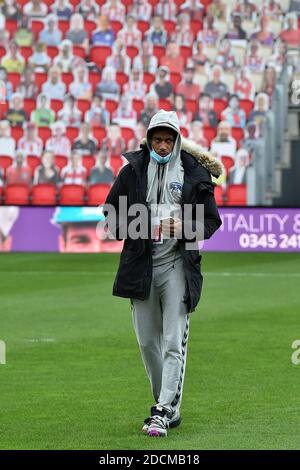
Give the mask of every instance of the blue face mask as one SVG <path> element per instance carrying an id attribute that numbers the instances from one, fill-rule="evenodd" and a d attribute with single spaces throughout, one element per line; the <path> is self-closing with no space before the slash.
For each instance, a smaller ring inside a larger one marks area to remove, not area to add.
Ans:
<path id="1" fill-rule="evenodd" d="M 172 155 L 172 152 L 164 157 L 161 156 L 154 151 L 154 149 L 153 148 L 150 152 L 150 154 L 151 158 L 152 158 L 158 162 L 162 164 L 168 163 Z"/>

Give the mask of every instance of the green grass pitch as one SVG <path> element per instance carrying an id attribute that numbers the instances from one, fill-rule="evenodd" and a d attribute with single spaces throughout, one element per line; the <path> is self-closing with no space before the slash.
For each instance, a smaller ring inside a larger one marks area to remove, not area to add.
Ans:
<path id="1" fill-rule="evenodd" d="M 94 255 L 27 254 L 0 254 L 0 338 L 6 342 L 8 363 L 0 366 L 0 449 L 141 449 L 146 450 L 169 449 L 300 449 L 300 409 L 299 405 L 300 365 L 292 365 L 292 342 L 300 337 L 300 254 L 225 254 L 208 253 L 203 255 L 204 288 L 201 302 L 191 318 L 187 368 L 182 409 L 183 425 L 170 431 L 167 438 L 150 438 L 141 433 L 141 427 L 152 403 L 150 390 L 132 327 L 129 300 L 110 296 L 119 255 L 104 254 Z"/>

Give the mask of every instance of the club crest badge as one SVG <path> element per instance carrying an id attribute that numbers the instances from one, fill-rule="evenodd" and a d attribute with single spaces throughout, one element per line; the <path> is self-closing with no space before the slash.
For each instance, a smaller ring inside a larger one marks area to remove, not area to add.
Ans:
<path id="1" fill-rule="evenodd" d="M 174 202 L 179 203 L 181 202 L 182 192 L 182 184 L 181 184 L 178 182 L 170 182 L 169 185 L 169 190 L 174 200 Z"/>

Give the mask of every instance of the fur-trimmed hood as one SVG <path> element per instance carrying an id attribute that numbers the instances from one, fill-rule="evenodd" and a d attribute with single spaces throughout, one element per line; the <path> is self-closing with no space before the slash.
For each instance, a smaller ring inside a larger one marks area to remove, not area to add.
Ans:
<path id="1" fill-rule="evenodd" d="M 216 158 L 212 156 L 210 152 L 205 150 L 200 146 L 193 141 L 187 138 L 181 137 L 181 149 L 191 155 L 205 168 L 215 177 L 218 178 L 224 172 L 224 168 L 222 163 Z M 140 144 L 147 145 L 146 137 L 144 138 Z"/>

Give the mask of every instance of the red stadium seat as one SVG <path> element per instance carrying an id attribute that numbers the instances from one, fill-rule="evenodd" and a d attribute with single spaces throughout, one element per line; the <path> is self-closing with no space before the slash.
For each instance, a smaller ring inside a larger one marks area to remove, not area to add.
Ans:
<path id="1" fill-rule="evenodd" d="M 56 205 L 56 196 L 57 192 L 56 188 L 54 184 L 37 184 L 32 187 L 31 200 L 32 204 L 35 205 Z"/>
<path id="2" fill-rule="evenodd" d="M 106 183 L 101 183 L 103 184 L 94 184 L 90 186 L 89 187 L 87 191 L 87 204 L 91 206 L 97 206 L 103 204 L 104 204 L 105 201 L 111 187 L 111 185 Z"/>
<path id="3" fill-rule="evenodd" d="M 229 171 L 234 165 L 234 159 L 232 157 L 228 156 L 223 156 L 222 155 L 221 160 L 224 166 L 226 173 L 227 177 L 229 173 Z"/>
<path id="4" fill-rule="evenodd" d="M 43 140 L 44 146 L 46 142 L 50 137 L 51 137 L 52 133 L 50 128 L 45 126 L 46 127 L 39 127 L 38 130 L 38 136 Z"/>
<path id="5" fill-rule="evenodd" d="M 222 119 L 221 118 L 221 113 L 227 108 L 228 104 L 229 103 L 225 100 L 219 99 L 214 99 L 214 109 L 217 115 L 218 120 Z"/>
<path id="6" fill-rule="evenodd" d="M 62 33 L 63 37 L 65 37 L 66 32 L 69 31 L 70 23 L 68 20 L 59 20 L 58 23 L 58 28 Z"/>
<path id="7" fill-rule="evenodd" d="M 139 20 L 137 23 L 138 28 L 142 33 L 143 38 L 145 34 L 150 28 L 150 25 L 148 21 Z"/>
<path id="8" fill-rule="evenodd" d="M 174 90 L 180 82 L 181 82 L 182 78 L 181 74 L 177 72 L 171 72 L 170 75 L 170 82 L 173 86 Z"/>
<path id="9" fill-rule="evenodd" d="M 101 75 L 99 73 L 95 72 L 90 72 L 89 75 L 89 81 L 93 88 L 93 92 L 95 92 L 97 86 L 101 79 Z"/>
<path id="10" fill-rule="evenodd" d="M 63 108 L 63 101 L 61 100 L 56 99 L 52 99 L 50 103 L 50 106 L 52 110 L 56 113 Z"/>
<path id="11" fill-rule="evenodd" d="M 89 39 L 91 39 L 91 38 L 93 32 L 97 27 L 97 23 L 91 20 L 85 20 L 84 23 L 84 27 L 85 31 L 87 31 Z"/>
<path id="12" fill-rule="evenodd" d="M 36 19 L 32 19 L 31 24 L 31 29 L 34 34 L 35 40 L 38 40 L 40 32 L 44 29 L 44 22 L 41 20 Z"/>
<path id="13" fill-rule="evenodd" d="M 224 192 L 222 186 L 218 185 L 214 187 L 214 194 L 217 205 L 223 205 L 224 203 Z"/>
<path id="14" fill-rule="evenodd" d="M 123 91 L 123 85 L 127 83 L 129 79 L 128 75 L 123 72 L 119 71 L 116 74 L 116 81 L 120 86 Z"/>
<path id="15" fill-rule="evenodd" d="M 192 56 L 192 47 L 186 46 L 180 46 L 180 55 L 185 59 L 185 63 L 186 63 L 188 59 Z"/>
<path id="16" fill-rule="evenodd" d="M 39 91 L 41 90 L 42 86 L 47 80 L 48 77 L 46 72 L 36 72 L 35 75 L 35 81 L 39 89 Z"/>
<path id="17" fill-rule="evenodd" d="M 18 29 L 18 24 L 17 20 L 6 19 L 5 26 L 6 31 L 10 32 L 9 33 L 10 39 L 14 36 L 15 33 Z"/>
<path id="18" fill-rule="evenodd" d="M 54 160 L 55 165 L 59 170 L 60 172 L 68 163 L 68 158 L 66 156 L 62 155 L 55 155 Z"/>
<path id="19" fill-rule="evenodd" d="M 133 109 L 137 112 L 138 116 L 142 110 L 143 112 L 143 110 L 145 106 L 144 101 L 142 100 L 137 99 L 133 99 L 132 103 Z"/>
<path id="20" fill-rule="evenodd" d="M 66 72 L 62 73 L 61 77 L 62 81 L 66 84 L 67 87 L 73 82 L 74 78 L 72 73 L 70 72 Z"/>
<path id="21" fill-rule="evenodd" d="M 76 127 L 67 127 L 66 131 L 66 135 L 72 144 L 76 137 L 77 139 L 79 133 L 79 129 Z"/>
<path id="22" fill-rule="evenodd" d="M 3 186 L 0 186 L 0 206 L 2 204 L 3 200 Z"/>
<path id="23" fill-rule="evenodd" d="M 4 101 L 6 102 L 0 102 L 0 118 L 3 118 L 6 114 L 8 110 L 8 101 Z"/>
<path id="24" fill-rule="evenodd" d="M 78 109 L 84 113 L 90 109 L 90 101 L 86 99 L 78 99 L 77 101 L 77 105 Z"/>
<path id="25" fill-rule="evenodd" d="M 25 60 L 27 64 L 27 62 L 29 57 L 33 54 L 33 50 L 31 46 L 21 46 L 19 50 L 21 55 Z"/>
<path id="26" fill-rule="evenodd" d="M 165 47 L 160 45 L 154 45 L 153 50 L 153 54 L 158 60 L 159 63 L 160 61 L 160 60 L 165 54 Z"/>
<path id="27" fill-rule="evenodd" d="M 190 25 L 192 30 L 194 34 L 194 38 L 196 38 L 199 31 L 201 31 L 203 29 L 203 25 L 201 21 L 197 20 L 191 20 Z"/>
<path id="28" fill-rule="evenodd" d="M 13 158 L 9 156 L 4 155 L 0 155 L 0 169 L 2 169 L 5 177 L 7 168 L 10 167 L 13 163 Z"/>
<path id="29" fill-rule="evenodd" d="M 31 170 L 33 176 L 36 167 L 40 165 L 41 162 L 39 157 L 37 156 L 32 155 L 28 155 L 26 159 L 27 160 L 27 164 Z"/>
<path id="30" fill-rule="evenodd" d="M 148 72 L 144 72 L 143 81 L 143 83 L 147 85 L 147 92 L 148 92 L 150 87 L 155 81 L 155 75 L 151 73 Z"/>
<path id="31" fill-rule="evenodd" d="M 105 106 L 107 111 L 112 115 L 113 112 L 117 110 L 118 106 L 118 101 L 113 100 L 109 99 L 108 98 L 105 102 Z"/>
<path id="32" fill-rule="evenodd" d="M 172 109 L 172 105 L 170 101 L 166 99 L 161 98 L 160 100 L 159 98 L 159 108 L 164 110 L 167 111 L 171 111 Z"/>
<path id="33" fill-rule="evenodd" d="M 254 106 L 254 102 L 250 100 L 245 99 L 241 99 L 243 100 L 240 100 L 240 108 L 244 110 L 246 114 L 246 118 L 248 119 L 251 112 Z"/>
<path id="34" fill-rule="evenodd" d="M 160 0 L 148 0 L 148 2 L 153 6 L 151 7 L 155 7 L 159 1 Z"/>
<path id="35" fill-rule="evenodd" d="M 95 157 L 92 155 L 84 155 L 82 159 L 82 163 L 83 165 L 86 169 L 88 173 L 89 174 L 91 170 L 95 165 Z"/>
<path id="36" fill-rule="evenodd" d="M 194 115 L 198 110 L 198 102 L 196 100 L 188 99 L 187 97 L 186 102 L 186 110 Z"/>
<path id="37" fill-rule="evenodd" d="M 47 55 L 52 59 L 54 59 L 58 54 L 58 47 L 54 46 L 47 46 Z"/>
<path id="38" fill-rule="evenodd" d="M 116 36 L 117 36 L 118 32 L 123 28 L 123 24 L 121 22 L 117 21 L 114 21 L 114 20 L 110 22 L 111 29 L 113 30 Z"/>
<path id="39" fill-rule="evenodd" d="M 128 14 L 129 9 L 133 3 L 133 0 L 122 0 L 122 4 L 126 7 L 126 11 Z M 100 0 L 101 1 L 105 3 L 106 0 Z M 96 1 L 98 1 L 99 4 L 99 0 Z"/>
<path id="40" fill-rule="evenodd" d="M 81 0 L 69 0 L 70 3 L 75 7 L 79 4 Z M 99 0 L 96 2 L 99 4 L 100 4 Z"/>
<path id="41" fill-rule="evenodd" d="M 65 184 L 61 186 L 60 191 L 60 204 L 63 205 L 84 205 L 85 188 L 84 186 L 76 184 Z"/>
<path id="42" fill-rule="evenodd" d="M 121 157 L 119 156 L 111 156 L 110 161 L 110 166 L 115 176 L 117 176 L 118 173 L 120 169 L 123 165 L 123 161 Z"/>
<path id="43" fill-rule="evenodd" d="M 169 20 L 164 20 L 164 25 L 165 29 L 168 34 L 169 35 L 170 35 L 175 31 L 176 27 L 176 22 Z"/>
<path id="44" fill-rule="evenodd" d="M 180 131 L 182 136 L 186 138 L 188 138 L 189 134 L 188 129 L 185 127 L 180 127 Z"/>
<path id="45" fill-rule="evenodd" d="M 1 45 L 0 48 L 0 58 L 1 58 L 6 55 L 6 51 L 5 47 Z"/>
<path id="46" fill-rule="evenodd" d="M 101 145 L 103 140 L 105 139 L 106 135 L 106 131 L 105 127 L 94 127 L 92 130 L 94 138 L 96 139 L 99 145 L 100 147 Z"/>
<path id="47" fill-rule="evenodd" d="M 238 147 L 240 146 L 240 142 L 244 139 L 244 132 L 242 128 L 234 127 L 232 129 L 232 137 L 236 140 Z"/>
<path id="48" fill-rule="evenodd" d="M 19 85 L 21 80 L 21 74 L 13 72 L 9 73 L 8 72 L 7 77 L 8 81 L 11 82 L 12 86 L 13 86 L 13 90 L 16 91 L 16 89 Z"/>
<path id="49" fill-rule="evenodd" d="M 139 54 L 139 50 L 138 47 L 134 46 L 127 46 L 126 49 L 126 53 L 128 57 L 132 60 Z"/>
<path id="50" fill-rule="evenodd" d="M 19 127 L 12 127 L 11 130 L 11 138 L 12 136 L 17 143 L 21 137 L 22 138 L 24 133 L 23 128 Z"/>
<path id="51" fill-rule="evenodd" d="M 6 187 L 5 194 L 5 204 L 8 205 L 27 205 L 29 204 L 29 200 L 30 188 L 25 184 L 11 184 Z"/>
<path id="52" fill-rule="evenodd" d="M 212 127 L 208 126 L 204 126 L 203 129 L 203 131 L 204 135 L 208 142 L 210 148 L 211 142 L 215 137 L 216 137 L 217 133 L 216 129 Z"/>
<path id="53" fill-rule="evenodd" d="M 101 67 L 104 67 L 106 62 L 107 57 L 109 57 L 112 53 L 112 51 L 110 47 L 106 46 L 92 46 L 90 50 L 90 58 L 92 62 L 95 62 L 95 64 Z"/>
<path id="54" fill-rule="evenodd" d="M 86 56 L 86 52 L 85 48 L 79 45 L 73 45 L 73 54 L 78 57 L 80 57 L 84 59 Z"/>
<path id="55" fill-rule="evenodd" d="M 247 188 L 245 184 L 233 184 L 228 186 L 227 193 L 227 205 L 234 206 L 242 206 L 247 205 Z"/>
<path id="56" fill-rule="evenodd" d="M 25 98 L 24 101 L 24 110 L 28 113 L 26 114 L 30 115 L 32 111 L 36 108 L 36 100 L 32 98 Z"/>
<path id="57" fill-rule="evenodd" d="M 135 134 L 133 129 L 124 127 L 121 128 L 121 133 L 124 140 L 125 140 L 126 144 L 127 145 L 130 139 L 134 138 Z"/>
<path id="58" fill-rule="evenodd" d="M 18 0 L 17 5 L 18 3 L 18 5 L 22 10 L 23 12 L 23 8 L 24 6 L 27 2 L 27 0 Z"/>

